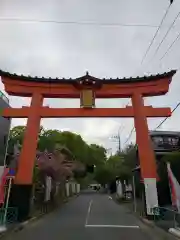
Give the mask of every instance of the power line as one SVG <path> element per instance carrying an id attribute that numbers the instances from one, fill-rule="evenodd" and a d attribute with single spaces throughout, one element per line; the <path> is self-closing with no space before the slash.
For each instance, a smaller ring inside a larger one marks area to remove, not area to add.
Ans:
<path id="1" fill-rule="evenodd" d="M 167 9 L 166 10 L 166 11 L 160 23 L 160 24 L 157 29 L 148 47 L 142 59 L 141 64 L 141 66 L 144 61 L 153 43 L 161 27 L 162 26 L 165 19 L 167 15 L 172 4 L 173 3 L 170 3 Z"/>
<path id="2" fill-rule="evenodd" d="M 129 107 L 128 106 L 131 102 L 131 100 L 129 100 L 127 104 L 126 103 L 125 107 Z"/>
<path id="3" fill-rule="evenodd" d="M 134 130 L 135 130 L 135 129 L 134 125 L 133 128 L 132 128 L 130 133 L 128 137 L 124 143 L 124 145 L 129 141 L 132 135 Z M 127 107 L 131 102 L 131 100 L 129 100 L 127 104 L 124 106 Z"/>
<path id="4" fill-rule="evenodd" d="M 159 27 L 157 25 L 143 24 L 131 24 L 119 23 L 97 22 L 90 22 L 70 21 L 65 21 L 47 20 L 29 19 L 10 18 L 0 18 L 0 21 L 9 22 L 23 22 L 40 23 L 50 23 L 61 24 L 78 25 L 89 25 L 104 26 L 108 26 L 131 27 L 142 27 L 155 28 Z"/>
<path id="5" fill-rule="evenodd" d="M 125 145 L 130 139 L 135 129 L 135 128 L 134 126 L 131 130 L 130 134 L 129 135 L 124 144 Z M 166 117 L 154 130 L 154 131 L 157 130 L 161 125 L 162 127 L 162 124 L 170 117 Z M 179 102 L 172 111 L 171 113 L 175 112 L 176 109 L 180 106 L 180 102 Z"/>
<path id="6" fill-rule="evenodd" d="M 166 56 L 173 46 L 179 39 L 180 37 L 180 32 L 171 44 L 164 54 L 160 59 L 161 60 Z"/>
<path id="7" fill-rule="evenodd" d="M 166 117 L 154 130 L 157 130 L 161 125 L 162 127 L 162 124 L 170 117 Z M 180 101 L 172 111 L 171 113 L 173 113 L 180 105 Z"/>
<path id="8" fill-rule="evenodd" d="M 135 128 L 134 126 L 131 130 L 131 131 L 128 137 L 124 143 L 124 145 L 129 141 L 135 129 Z"/>
<path id="9" fill-rule="evenodd" d="M 165 40 L 172 28 L 180 15 L 180 10 L 179 12 L 176 16 L 174 20 L 168 29 L 166 33 L 161 41 L 157 47 L 154 54 L 152 58 L 154 58 L 159 50 L 161 46 Z"/>

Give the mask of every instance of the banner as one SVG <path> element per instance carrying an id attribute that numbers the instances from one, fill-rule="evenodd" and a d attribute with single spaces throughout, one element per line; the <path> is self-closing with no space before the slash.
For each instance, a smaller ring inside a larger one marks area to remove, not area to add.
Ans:
<path id="1" fill-rule="evenodd" d="M 5 167 L 3 167 L 3 172 L 1 172 L 0 181 L 0 205 L 3 204 L 4 204 L 5 196 L 5 190 L 6 178 L 9 171 L 9 169 Z"/>
<path id="2" fill-rule="evenodd" d="M 171 163 L 167 163 L 167 167 L 169 182 L 171 194 L 172 205 L 177 208 L 178 212 L 180 212 L 180 185 L 174 175 L 171 169 L 170 164 Z"/>

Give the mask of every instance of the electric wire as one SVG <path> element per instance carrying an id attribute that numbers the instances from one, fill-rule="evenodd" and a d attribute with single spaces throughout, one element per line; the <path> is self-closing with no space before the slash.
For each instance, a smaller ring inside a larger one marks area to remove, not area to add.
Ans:
<path id="1" fill-rule="evenodd" d="M 11 18 L 0 18 L 0 22 L 5 21 L 3 22 L 8 22 L 12 21 L 13 22 L 21 22 L 40 23 L 52 23 L 59 24 L 82 25 L 88 25 L 105 26 L 109 26 L 132 27 L 142 27 L 155 28 L 159 27 L 157 25 L 143 24 L 132 24 L 118 23 L 100 22 L 90 22 L 70 21 L 63 21 L 51 20 L 47 20 L 29 19 Z"/>
<path id="2" fill-rule="evenodd" d="M 134 126 L 131 130 L 129 135 L 128 136 L 128 137 L 125 142 L 124 145 L 129 141 L 135 129 L 135 128 Z M 170 117 L 167 117 L 162 121 L 160 123 L 153 131 L 155 131 L 164 124 L 164 122 Z M 178 103 L 172 111 L 171 113 L 172 115 L 179 106 L 180 106 L 180 102 L 178 102 Z"/>
<path id="3" fill-rule="evenodd" d="M 159 30 L 160 30 L 167 15 L 169 11 L 172 4 L 170 3 L 168 7 L 165 12 L 165 14 L 164 14 L 162 19 L 153 37 L 151 41 L 146 50 L 145 54 L 144 54 L 142 59 L 141 64 L 142 65 L 148 53 L 151 48 L 151 47 L 153 44 L 155 39 L 158 34 Z"/>
<path id="4" fill-rule="evenodd" d="M 163 121 L 161 121 L 159 125 L 154 129 L 154 131 L 158 129 L 158 128 L 162 126 L 162 124 L 170 117 L 166 117 Z M 179 106 L 180 106 L 180 102 L 178 102 L 178 103 L 172 111 L 171 113 L 172 115 Z"/>
<path id="5" fill-rule="evenodd" d="M 155 57 L 163 43 L 167 37 L 173 27 L 175 23 L 179 17 L 180 15 L 180 10 L 179 12 L 176 16 L 174 20 L 171 24 L 169 28 L 167 30 L 164 36 L 161 41 L 157 47 L 153 56 L 152 59 Z"/>
<path id="6" fill-rule="evenodd" d="M 165 58 L 165 57 L 174 45 L 180 38 L 180 31 L 179 33 L 171 44 L 163 55 L 160 59 L 161 60 Z"/>
<path id="7" fill-rule="evenodd" d="M 131 130 L 131 131 L 126 140 L 124 143 L 124 145 L 129 141 L 135 129 L 134 125 L 132 129 Z"/>

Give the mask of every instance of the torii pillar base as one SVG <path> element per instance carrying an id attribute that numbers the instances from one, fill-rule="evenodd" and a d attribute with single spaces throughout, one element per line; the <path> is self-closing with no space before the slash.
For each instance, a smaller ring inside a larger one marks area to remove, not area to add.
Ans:
<path id="1" fill-rule="evenodd" d="M 32 191 L 32 185 L 26 185 L 14 184 L 11 189 L 10 203 L 10 207 L 14 207 L 17 208 L 17 213 L 18 215 L 17 220 L 20 222 L 27 220 L 30 216 L 31 199 Z"/>

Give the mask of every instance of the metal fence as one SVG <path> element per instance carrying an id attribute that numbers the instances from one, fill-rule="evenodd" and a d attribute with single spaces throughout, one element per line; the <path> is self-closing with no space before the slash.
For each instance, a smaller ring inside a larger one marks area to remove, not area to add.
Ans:
<path id="1" fill-rule="evenodd" d="M 17 220 L 18 216 L 18 209 L 13 207 L 9 207 L 7 208 L 1 208 L 0 211 L 0 225 L 7 224 L 5 225 L 17 222 L 18 218 Z"/>
<path id="2" fill-rule="evenodd" d="M 156 224 L 165 229 L 174 228 L 180 228 L 180 213 L 175 210 L 175 209 L 163 207 L 155 207 L 154 210 L 154 220 Z"/>

